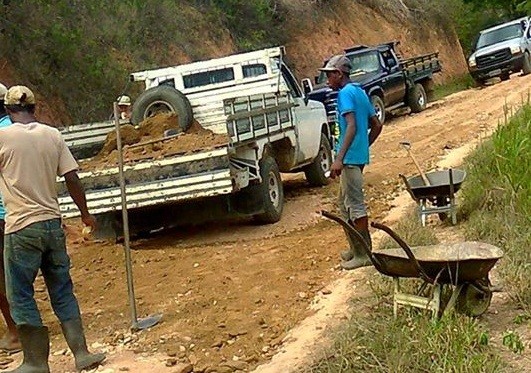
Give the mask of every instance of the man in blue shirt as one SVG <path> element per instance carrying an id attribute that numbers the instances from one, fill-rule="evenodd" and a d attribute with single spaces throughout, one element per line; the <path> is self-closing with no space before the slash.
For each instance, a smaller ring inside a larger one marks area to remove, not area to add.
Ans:
<path id="1" fill-rule="evenodd" d="M 351 82 L 349 77 L 352 66 L 350 60 L 344 55 L 336 55 L 329 60 L 325 67 L 319 70 L 326 72 L 328 84 L 333 90 L 338 90 L 336 116 L 336 124 L 339 128 L 339 137 L 336 149 L 336 158 L 331 167 L 331 178 L 340 177 L 340 184 L 339 207 L 343 218 L 349 222 L 366 240 L 370 248 L 371 242 L 368 226 L 368 219 L 363 190 L 363 169 L 369 162 L 369 147 L 374 142 L 381 132 L 382 126 L 375 113 L 374 108 L 364 90 L 357 84 Z M 372 264 L 363 250 L 349 240 L 349 249 L 341 253 L 342 261 L 341 266 L 345 269 L 353 269 Z"/>
<path id="2" fill-rule="evenodd" d="M 18 334 L 16 326 L 11 316 L 8 301 L 6 295 L 6 288 L 4 270 L 4 262 L 3 258 L 4 244 L 5 209 L 4 208 L 2 198 L 0 194 L 0 306 L 1 312 L 6 322 L 7 329 L 7 333 L 0 341 L 0 349 L 9 353 L 12 353 L 21 350 L 21 346 L 18 338 Z M 4 107 L 4 97 L 7 91 L 7 87 L 0 82 L 0 128 L 10 126 L 12 123 L 10 118 L 7 114 Z"/>

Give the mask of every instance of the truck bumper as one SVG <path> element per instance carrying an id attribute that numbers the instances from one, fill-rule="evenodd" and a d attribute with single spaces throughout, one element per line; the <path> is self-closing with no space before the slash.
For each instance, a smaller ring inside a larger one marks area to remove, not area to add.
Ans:
<path id="1" fill-rule="evenodd" d="M 523 65 L 524 54 L 517 54 L 519 55 L 514 55 L 508 60 L 500 62 L 487 66 L 481 67 L 469 68 L 469 71 L 473 78 L 478 81 L 500 76 L 520 71 Z"/>
<path id="2" fill-rule="evenodd" d="M 220 195 L 230 193 L 234 191 L 232 172 L 230 167 L 229 152 L 228 147 L 224 147 L 198 153 L 173 157 L 156 161 L 144 162 L 134 165 L 124 167 L 124 174 L 126 182 L 126 192 L 127 208 L 132 209 L 166 203 Z M 122 209 L 119 169 L 115 167 L 99 171 L 80 173 L 80 178 L 85 188 L 89 210 L 93 215 Z M 64 180 L 59 180 L 59 205 L 63 218 L 70 218 L 80 216 L 79 210 L 69 195 L 64 184 Z"/>

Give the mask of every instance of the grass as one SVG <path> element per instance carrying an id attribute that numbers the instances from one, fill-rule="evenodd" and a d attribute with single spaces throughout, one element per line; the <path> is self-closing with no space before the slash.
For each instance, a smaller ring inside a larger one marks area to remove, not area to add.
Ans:
<path id="1" fill-rule="evenodd" d="M 453 78 L 449 81 L 444 84 L 442 84 L 435 86 L 432 96 L 432 100 L 438 100 L 443 98 L 451 94 L 471 88 L 475 86 L 475 83 L 473 79 L 469 74 L 464 74 L 466 75 L 458 76 Z"/>
<path id="2" fill-rule="evenodd" d="M 313 373 L 330 372 L 442 372 L 498 372 L 504 367 L 501 359 L 493 354 L 489 346 L 490 336 L 477 321 L 462 316 L 456 315 L 433 322 L 426 315 L 413 312 L 406 316 L 393 319 L 390 310 L 377 310 L 362 318 L 356 316 L 345 325 L 343 331 L 337 337 L 332 351 L 330 351 L 313 367 L 309 371 Z"/>
<path id="3" fill-rule="evenodd" d="M 468 239 L 485 241 L 498 246 L 504 250 L 505 256 L 500 262 L 499 269 L 504 286 L 518 306 L 522 308 L 526 314 L 531 314 L 531 253 L 531 217 L 529 213 L 531 209 L 531 167 L 531 107 L 528 102 L 503 126 L 499 127 L 490 140 L 481 146 L 467 161 L 467 180 L 460 195 L 463 199 L 460 214 L 468 220 L 466 226 L 466 235 Z"/>

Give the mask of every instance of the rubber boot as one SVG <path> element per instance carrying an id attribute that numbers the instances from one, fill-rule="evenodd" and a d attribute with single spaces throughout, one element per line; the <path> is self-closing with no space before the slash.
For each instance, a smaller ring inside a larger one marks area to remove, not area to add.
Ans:
<path id="1" fill-rule="evenodd" d="M 14 370 L 9 371 L 6 373 L 50 373 L 48 362 L 49 350 L 50 350 L 49 341 L 48 328 L 43 326 L 35 326 L 25 324 L 17 326 L 17 328 L 24 356 L 22 364 Z"/>
<path id="2" fill-rule="evenodd" d="M 99 353 L 91 354 L 88 350 L 84 333 L 81 319 L 74 319 L 62 323 L 61 326 L 63 334 L 70 349 L 74 355 L 76 368 L 79 371 L 94 368 L 101 364 L 105 359 L 105 354 Z"/>
<path id="3" fill-rule="evenodd" d="M 373 265 L 370 259 L 367 255 L 365 250 L 356 243 L 355 245 L 349 238 L 349 243 L 351 246 L 352 258 L 349 260 L 341 263 L 341 267 L 346 270 L 351 270 L 362 267 Z M 369 231 L 360 231 L 360 233 L 366 241 L 368 245 L 370 250 L 372 251 L 372 242 Z"/>
<path id="4" fill-rule="evenodd" d="M 352 240 L 347 230 L 345 228 L 344 231 L 346 235 L 349 246 L 349 248 L 341 252 L 340 255 L 341 259 L 346 262 L 349 261 L 354 258 L 356 247 L 356 245 Z"/>

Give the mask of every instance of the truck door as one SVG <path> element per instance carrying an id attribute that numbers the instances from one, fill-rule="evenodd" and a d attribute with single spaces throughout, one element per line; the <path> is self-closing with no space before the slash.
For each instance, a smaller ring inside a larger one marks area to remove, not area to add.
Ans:
<path id="1" fill-rule="evenodd" d="M 386 73 L 382 80 L 382 85 L 384 89 L 385 95 L 384 99 L 386 108 L 387 107 L 404 101 L 406 89 L 405 80 L 403 73 L 396 57 L 390 50 L 380 53 L 383 68 Z"/>
<path id="2" fill-rule="evenodd" d="M 297 164 L 313 159 L 318 153 L 320 142 L 321 124 L 315 119 L 322 117 L 315 112 L 323 109 L 322 105 L 311 101 L 306 103 L 303 96 L 302 91 L 294 77 L 288 68 L 282 64 L 282 75 L 293 99 L 295 105 L 292 110 L 293 119 L 298 142 L 297 156 L 296 158 Z"/>

